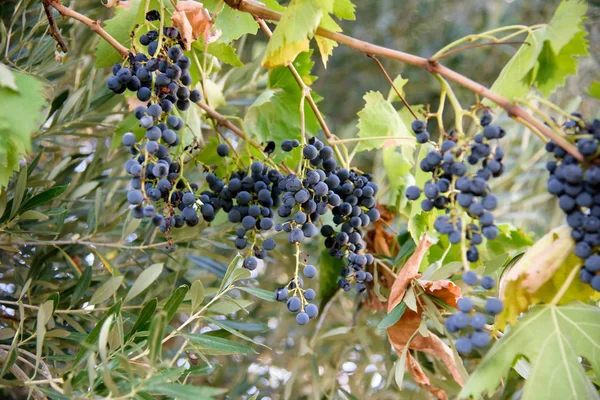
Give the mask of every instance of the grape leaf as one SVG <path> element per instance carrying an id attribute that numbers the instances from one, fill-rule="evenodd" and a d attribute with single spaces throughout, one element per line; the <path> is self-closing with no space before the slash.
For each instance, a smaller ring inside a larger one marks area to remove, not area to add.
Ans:
<path id="1" fill-rule="evenodd" d="M 588 94 L 593 97 L 598 98 L 600 99 L 600 81 L 593 81 L 588 89 Z"/>
<path id="2" fill-rule="evenodd" d="M 215 57 L 221 61 L 226 63 L 235 67 L 243 67 L 244 65 L 237 54 L 235 48 L 228 44 L 223 42 L 213 42 L 208 45 L 207 52 Z"/>
<path id="3" fill-rule="evenodd" d="M 501 295 L 505 303 L 504 310 L 496 322 L 496 326 L 502 328 L 507 323 L 515 324 L 519 315 L 531 306 L 541 302 L 550 303 L 560 290 L 570 274 L 578 272 L 581 266 L 581 260 L 573 254 L 575 244 L 570 235 L 571 228 L 565 225 L 551 231 L 534 244 L 509 270 L 503 280 Z M 576 277 L 562 296 L 559 304 L 564 304 L 575 300 L 588 301 L 595 298 L 595 292 L 590 285 L 585 284 Z"/>
<path id="4" fill-rule="evenodd" d="M 1 63 L 0 64 L 0 87 L 3 87 L 11 89 L 15 91 L 19 90 L 14 76 L 9 68 L 5 65 Z"/>
<path id="5" fill-rule="evenodd" d="M 30 75 L 15 71 L 10 71 L 18 90 L 16 91 L 6 86 L 0 86 L 0 96 L 2 103 L 0 110 L 0 186 L 6 185 L 14 170 L 18 169 L 20 157 L 30 150 L 30 138 L 32 133 L 38 126 L 42 118 L 41 111 L 46 102 L 43 93 L 45 88 L 41 81 Z"/>
<path id="6" fill-rule="evenodd" d="M 323 10 L 320 4 L 323 0 L 292 0 L 283 14 L 279 23 L 268 43 L 262 65 L 267 68 L 272 68 L 283 65 L 292 61 L 300 53 L 309 50 L 309 39 L 313 37 L 315 31 L 319 25 L 323 14 Z"/>
<path id="7" fill-rule="evenodd" d="M 105 31 L 124 46 L 128 48 L 131 42 L 130 34 L 137 22 L 138 12 L 140 8 L 140 0 L 131 0 L 128 7 L 116 7 L 116 16 L 106 21 L 104 27 Z M 98 44 L 95 55 L 97 68 L 108 67 L 121 61 L 121 54 L 105 40 L 101 40 Z M 143 13 L 143 6 L 141 10 Z"/>
<path id="8" fill-rule="evenodd" d="M 259 28 L 257 23 L 254 19 L 251 14 L 232 9 L 231 7 L 225 6 L 219 13 L 215 22 L 215 28 L 220 30 L 222 33 L 218 41 L 227 44 L 241 37 L 246 34 L 250 34 L 255 35 Z"/>
<path id="9" fill-rule="evenodd" d="M 506 65 L 492 86 L 491 90 L 511 100 L 524 97 L 529 91 L 532 85 L 537 86 L 544 95 L 548 95 L 560 85 L 564 84 L 565 78 L 576 70 L 577 61 L 573 56 L 587 55 L 588 42 L 585 38 L 586 32 L 583 26 L 587 9 L 586 2 L 579 0 L 563 0 L 556 10 L 549 24 L 543 28 L 537 30 L 528 36 L 526 41 Z M 488 105 L 492 104 L 488 99 L 483 102 Z"/>
<path id="10" fill-rule="evenodd" d="M 320 36 L 316 36 L 315 40 L 319 49 L 324 67 L 326 67 L 329 56 L 333 54 L 333 49 L 339 45 L 336 41 Z M 341 32 L 342 30 L 340 26 L 335 22 L 329 14 L 324 14 L 320 23 L 320 27 L 327 29 L 334 32 Z"/>
<path id="11" fill-rule="evenodd" d="M 335 16 L 341 19 L 355 20 L 355 10 L 356 6 L 349 0 L 334 0 L 333 8 L 333 12 Z"/>
<path id="12" fill-rule="evenodd" d="M 289 93 L 301 93 L 301 88 L 287 66 L 280 66 L 269 71 L 268 78 L 268 85 L 270 89 L 280 88 Z M 309 51 L 301 53 L 295 58 L 292 64 L 302 79 L 302 81 L 305 85 L 309 86 L 316 81 L 317 77 L 310 74 L 315 63 L 311 59 L 311 55 L 313 54 L 313 50 L 309 50 Z M 315 97 L 313 91 L 313 99 Z"/>
<path id="13" fill-rule="evenodd" d="M 360 151 L 376 149 L 393 145 L 399 145 L 404 149 L 409 149 L 411 152 L 415 147 L 414 135 L 409 130 L 400 117 L 390 102 L 384 99 L 382 93 L 370 91 L 364 97 L 366 103 L 364 108 L 358 112 L 359 122 L 357 126 L 359 130 L 358 136 L 367 139 L 371 137 L 391 136 L 389 140 L 365 140 L 360 143 Z"/>
<path id="14" fill-rule="evenodd" d="M 481 398 L 483 393 L 493 394 L 510 369 L 521 356 L 526 357 L 532 367 L 525 385 L 522 400 L 530 400 L 555 398 L 560 399 L 599 399 L 598 394 L 577 357 L 583 357 L 591 364 L 597 375 L 600 370 L 600 309 L 595 307 L 576 302 L 568 305 L 558 306 L 547 305 L 534 307 L 509 331 L 496 343 L 466 383 L 459 395 L 460 398 Z"/>

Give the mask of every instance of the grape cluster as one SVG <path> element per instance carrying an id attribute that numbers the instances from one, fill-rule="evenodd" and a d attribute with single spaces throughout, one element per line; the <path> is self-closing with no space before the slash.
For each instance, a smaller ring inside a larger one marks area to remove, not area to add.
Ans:
<path id="1" fill-rule="evenodd" d="M 469 354 L 474 348 L 481 349 L 487 347 L 491 341 L 490 332 L 486 328 L 488 321 L 493 323 L 493 317 L 503 311 L 503 303 L 499 298 L 493 297 L 488 297 L 484 304 L 481 299 L 477 298 L 462 297 L 457 302 L 457 307 L 459 311 L 447 318 L 445 322 L 445 326 L 448 331 L 454 334 L 460 335 L 455 343 L 457 351 L 462 354 Z M 495 280 L 489 276 L 483 276 L 480 280 L 475 272 L 468 271 L 463 274 L 462 280 L 469 286 L 475 286 L 479 284 L 479 292 L 492 290 L 495 286 Z M 478 307 L 483 312 L 477 312 Z"/>
<path id="2" fill-rule="evenodd" d="M 432 179 L 426 182 L 422 190 L 417 186 L 409 186 L 404 193 L 410 201 L 418 200 L 423 192 L 425 198 L 421 203 L 422 209 L 427 212 L 433 209 L 445 210 L 446 214 L 438 217 L 433 226 L 439 233 L 447 235 L 450 244 L 459 244 L 463 239 L 463 232 L 470 245 L 465 255 L 470 262 L 476 262 L 480 257 L 476 246 L 482 243 L 484 237 L 488 239 L 495 239 L 499 232 L 491 212 L 497 207 L 498 200 L 491 192 L 488 182 L 490 178 L 500 176 L 504 168 L 502 163 L 504 152 L 497 142 L 501 138 L 505 136 L 505 131 L 499 126 L 491 124 L 491 115 L 486 111 L 479 122 L 484 129 L 472 138 L 458 139 L 452 136 L 446 138 L 438 149 L 430 151 L 420 163 L 421 171 L 432 173 Z M 424 143 L 430 140 L 423 121 L 413 121 L 412 128 L 419 142 Z M 461 207 L 468 214 L 469 220 L 463 227 L 463 219 L 457 206 Z M 469 173 L 469 166 L 478 167 L 473 173 Z"/>
<path id="3" fill-rule="evenodd" d="M 221 209 L 227 213 L 229 222 L 241 225 L 236 229 L 234 243 L 236 249 L 243 250 L 249 248 L 249 255 L 243 260 L 243 266 L 252 271 L 258 266 L 258 259 L 265 259 L 267 251 L 275 249 L 275 241 L 271 238 L 265 238 L 265 234 L 274 227 L 274 215 L 273 208 L 280 203 L 280 190 L 277 184 L 282 180 L 282 176 L 278 170 L 269 168 L 259 161 L 253 161 L 249 171 L 239 171 L 232 174 L 226 183 L 211 173 L 205 177 L 210 190 L 201 192 L 200 200 L 203 204 L 200 209 L 202 217 L 208 222 L 213 221 L 215 217 L 215 213 Z M 222 144 L 217 147 L 217 153 L 223 157 L 229 155 L 229 148 L 226 144 Z"/>
<path id="4" fill-rule="evenodd" d="M 575 143 L 579 151 L 585 158 L 585 162 L 582 163 L 553 142 L 546 143 L 546 150 L 553 154 L 554 160 L 549 161 L 546 166 L 550 174 L 547 184 L 547 188 L 550 193 L 558 198 L 560 207 L 567 216 L 567 224 L 572 228 L 571 235 L 576 242 L 575 255 L 584 260 L 584 267 L 580 272 L 580 280 L 591 285 L 596 291 L 600 291 L 600 225 L 600 165 L 598 165 L 600 133 L 600 120 L 597 119 L 587 124 L 582 122 L 581 115 L 575 114 L 576 119 L 571 120 L 566 123 L 564 128 L 568 138 Z"/>
<path id="5" fill-rule="evenodd" d="M 146 104 L 135 108 L 134 115 L 139 121 L 139 125 L 146 130 L 144 137 L 139 141 L 132 132 L 124 133 L 122 140 L 133 156 L 125 165 L 126 172 L 132 176 L 127 197 L 128 202 L 133 205 L 132 214 L 134 218 L 152 218 L 152 222 L 163 232 L 168 233 L 170 229 L 197 225 L 199 221 L 197 213 L 197 185 L 188 183 L 180 174 L 181 166 L 178 162 L 172 160 L 170 148 L 176 148 L 180 143 L 180 132 L 184 126 L 184 121 L 174 113 L 174 104 L 181 112 L 189 108 L 190 102 L 200 100 L 200 92 L 196 89 L 191 91 L 187 88 L 192 82 L 189 72 L 190 62 L 177 42 L 179 35 L 175 27 L 164 27 L 165 47 L 158 49 L 158 31 L 151 30 L 140 37 L 141 44 L 147 47 L 147 54 L 141 53 L 130 55 L 127 61 L 113 65 L 113 75 L 107 81 L 107 87 L 116 93 L 122 93 L 126 90 L 136 91 L 138 100 Z M 147 16 L 148 20 L 155 20 L 156 13 L 149 12 Z"/>

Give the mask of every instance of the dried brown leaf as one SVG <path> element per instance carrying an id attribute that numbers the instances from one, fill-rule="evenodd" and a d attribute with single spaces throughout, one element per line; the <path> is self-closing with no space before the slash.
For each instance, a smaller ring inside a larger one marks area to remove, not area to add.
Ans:
<path id="1" fill-rule="evenodd" d="M 441 389 L 431 386 L 429 378 L 425 375 L 421 367 L 413 356 L 408 352 L 405 365 L 407 370 L 411 375 L 416 383 L 423 387 L 429 391 L 439 400 L 447 400 L 448 398 L 447 394 Z"/>
<path id="2" fill-rule="evenodd" d="M 425 352 L 433 355 L 441 360 L 446 366 L 456 381 L 462 385 L 463 381 L 456 364 L 451 350 L 440 338 L 431 332 L 425 337 L 418 333 L 418 329 L 421 323 L 421 317 L 423 310 L 422 302 L 418 302 L 417 312 L 406 309 L 400 320 L 393 326 L 387 329 L 388 339 L 399 355 L 402 353 L 407 345 L 411 349 Z M 428 236 L 424 235 L 420 241 L 414 253 L 408 260 L 398 275 L 392 287 L 388 303 L 388 313 L 402 301 L 409 285 L 420 277 L 419 268 L 424 257 L 432 243 Z M 457 299 L 461 296 L 460 288 L 450 281 L 445 280 L 441 281 L 418 281 L 425 292 L 439 298 L 451 306 L 455 306 Z M 448 398 L 443 390 L 431 386 L 428 380 L 414 361 L 409 365 L 407 357 L 407 368 L 417 383 L 420 383 L 440 399 Z"/>
<path id="3" fill-rule="evenodd" d="M 203 6 L 202 2 L 188 1 L 181 1 L 176 4 L 176 9 L 171 18 L 173 24 L 179 31 L 186 50 L 191 50 L 192 43 L 204 34 L 204 40 L 207 44 L 216 40 L 222 34 L 219 30 L 212 31 L 213 23 L 209 13 Z"/>

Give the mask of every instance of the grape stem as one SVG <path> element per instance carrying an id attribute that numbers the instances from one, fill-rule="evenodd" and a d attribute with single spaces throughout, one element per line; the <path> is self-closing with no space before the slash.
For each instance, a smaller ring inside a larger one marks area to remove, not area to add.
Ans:
<path id="1" fill-rule="evenodd" d="M 512 103 L 512 101 L 494 92 L 477 82 L 443 65 L 434 58 L 426 58 L 377 45 L 319 27 L 316 31 L 316 35 L 330 39 L 364 53 L 388 58 L 421 68 L 433 74 L 437 74 L 464 87 L 474 93 L 488 99 L 504 109 L 512 119 L 522 118 L 578 160 L 583 162 L 584 156 L 559 133 L 546 126 L 521 107 Z M 278 21 L 283 17 L 281 13 L 271 10 L 252 0 L 223 0 L 234 9 L 252 14 L 253 16 L 268 20 Z M 526 29 L 530 31 L 531 27 Z"/>
<path id="2" fill-rule="evenodd" d="M 375 61 L 382 72 L 396 93 L 404 105 L 409 111 L 416 120 L 420 119 L 418 117 L 403 96 L 387 72 L 385 68 L 379 60 L 375 56 L 371 54 L 367 54 L 367 56 Z"/>

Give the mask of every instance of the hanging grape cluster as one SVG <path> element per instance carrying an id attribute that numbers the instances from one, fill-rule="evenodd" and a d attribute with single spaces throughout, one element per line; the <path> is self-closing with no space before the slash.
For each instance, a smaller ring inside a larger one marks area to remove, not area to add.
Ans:
<path id="1" fill-rule="evenodd" d="M 492 340 L 487 325 L 493 325 L 494 317 L 503 310 L 503 304 L 501 300 L 495 297 L 487 297 L 486 301 L 479 297 L 462 297 L 457 302 L 457 307 L 459 311 L 447 318 L 445 322 L 445 327 L 449 332 L 458 336 L 455 345 L 458 352 L 462 354 L 470 354 L 474 349 L 482 349 L 488 346 Z M 479 285 L 477 289 L 477 293 L 482 294 L 493 289 L 496 283 L 492 277 L 488 276 L 484 276 L 480 279 L 474 271 L 468 271 L 463 274 L 462 280 L 468 285 L 473 287 Z"/>
<path id="2" fill-rule="evenodd" d="M 136 92 L 137 99 L 146 104 L 135 107 L 134 114 L 146 134 L 139 140 L 132 132 L 124 133 L 122 141 L 134 156 L 125 165 L 126 172 L 132 176 L 127 197 L 128 202 L 133 205 L 132 214 L 134 218 L 152 218 L 152 222 L 163 232 L 168 233 L 170 229 L 197 225 L 199 221 L 194 205 L 197 200 L 196 192 L 198 185 L 189 183 L 180 175 L 182 166 L 178 161 L 171 158 L 171 149 L 180 145 L 180 133 L 184 126 L 184 122 L 176 113 L 175 109 L 182 111 L 187 110 L 192 102 L 199 101 L 201 96 L 198 90 L 189 90 L 192 80 L 189 72 L 190 62 L 179 45 L 180 36 L 175 27 L 165 27 L 163 31 L 163 45 L 159 50 L 159 33 L 154 29 L 140 36 L 140 43 L 147 47 L 147 53 L 130 54 L 127 61 L 113 65 L 113 75 L 106 82 L 108 88 L 116 93 L 123 93 L 127 90 Z M 155 20 L 155 11 L 150 11 L 147 16 L 148 20 Z"/>
<path id="3" fill-rule="evenodd" d="M 425 198 L 421 203 L 421 208 L 427 212 L 434 209 L 445 210 L 445 214 L 438 217 L 433 225 L 437 232 L 448 236 L 450 244 L 459 244 L 464 238 L 470 242 L 465 256 L 471 263 L 479 260 L 478 246 L 483 242 L 483 237 L 490 239 L 496 238 L 499 232 L 491 212 L 497 207 L 497 197 L 492 194 L 488 181 L 501 175 L 504 168 L 502 163 L 504 152 L 497 142 L 506 134 L 500 126 L 491 125 L 491 115 L 486 111 L 479 122 L 483 130 L 472 138 L 457 138 L 453 134 L 444 140 L 439 148 L 431 151 L 420 162 L 421 170 L 432 174 L 432 178 L 425 183 L 422 189 L 417 186 L 409 186 L 404 193 L 410 201 L 418 200 L 423 192 Z M 417 120 L 411 125 L 419 143 L 427 143 L 430 136 L 423 121 Z M 463 220 L 461 209 L 465 211 L 469 219 Z"/>
<path id="4" fill-rule="evenodd" d="M 552 154 L 554 159 L 548 162 L 546 166 L 550 174 L 547 183 L 547 188 L 550 193 L 558 198 L 559 206 L 567 216 L 567 224 L 572 228 L 571 235 L 576 242 L 575 255 L 584 260 L 584 266 L 580 272 L 580 279 L 585 283 L 590 284 L 596 291 L 600 291 L 600 224 L 600 165 L 598 165 L 600 132 L 600 120 L 596 119 L 589 123 L 584 123 L 581 115 L 575 114 L 573 119 L 568 121 L 564 127 L 566 135 L 577 147 L 586 160 L 582 163 L 553 142 L 546 143 L 546 150 Z"/>

